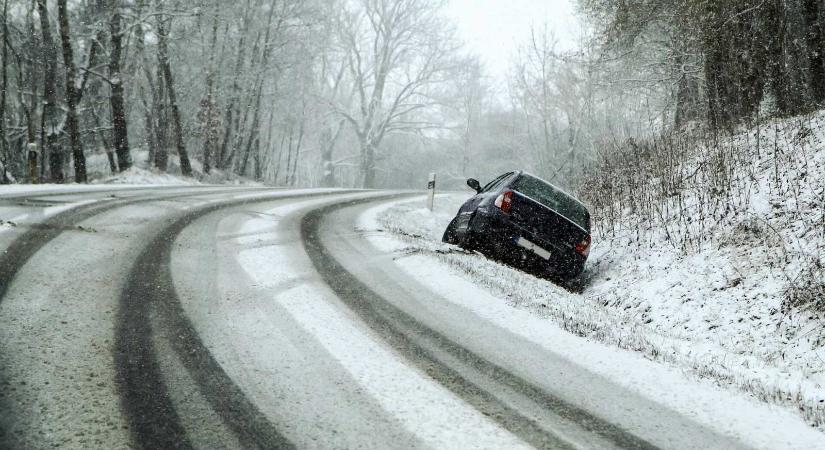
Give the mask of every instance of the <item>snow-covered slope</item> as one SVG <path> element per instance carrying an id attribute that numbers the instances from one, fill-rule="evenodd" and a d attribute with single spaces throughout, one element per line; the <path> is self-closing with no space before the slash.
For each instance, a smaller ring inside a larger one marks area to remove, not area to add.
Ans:
<path id="1" fill-rule="evenodd" d="M 595 211 L 594 245 L 579 294 L 440 243 L 441 233 L 468 194 L 441 197 L 436 212 L 431 214 L 421 203 L 398 204 L 377 215 L 382 227 L 407 243 L 407 252 L 429 256 L 511 304 L 551 321 L 574 334 L 630 350 L 769 403 L 781 405 L 799 413 L 810 424 L 825 430 L 825 278 L 822 273 L 825 245 L 825 113 L 771 123 L 752 129 L 718 142 L 719 148 L 700 148 L 684 155 L 677 168 L 683 175 L 679 192 L 656 192 L 666 183 L 653 179 L 634 195 L 649 196 L 644 207 L 624 207 L 610 212 L 609 225 L 605 211 Z M 721 191 L 710 173 L 722 154 L 729 156 L 725 165 L 730 187 Z"/>
<path id="2" fill-rule="evenodd" d="M 652 149 L 649 166 L 636 173 L 610 174 L 619 183 L 636 186 L 610 198 L 616 201 L 595 209 L 597 242 L 589 275 L 593 278 L 586 295 L 615 313 L 625 315 L 664 335 L 675 338 L 672 353 L 697 374 L 732 384 L 761 398 L 797 408 L 809 422 L 822 426 L 825 421 L 825 326 L 825 271 L 825 110 L 808 116 L 774 120 L 741 130 L 732 136 L 681 142 L 669 141 Z M 676 156 L 665 165 L 656 160 Z"/>

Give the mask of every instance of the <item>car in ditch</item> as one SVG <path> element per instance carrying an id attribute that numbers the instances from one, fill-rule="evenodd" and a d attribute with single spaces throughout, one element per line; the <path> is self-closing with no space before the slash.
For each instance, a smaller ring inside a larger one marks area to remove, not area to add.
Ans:
<path id="1" fill-rule="evenodd" d="M 535 274 L 567 282 L 582 273 L 591 248 L 591 219 L 589 211 L 579 200 L 548 182 L 525 171 L 505 173 L 482 187 L 476 179 L 470 179 L 466 182 L 477 194 L 464 203 L 445 231 L 442 240 L 447 243 L 503 260 L 515 266 Z"/>

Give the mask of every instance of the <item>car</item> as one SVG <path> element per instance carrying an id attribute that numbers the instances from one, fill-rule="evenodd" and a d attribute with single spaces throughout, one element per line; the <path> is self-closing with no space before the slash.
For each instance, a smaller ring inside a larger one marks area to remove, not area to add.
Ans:
<path id="1" fill-rule="evenodd" d="M 469 179 L 467 183 L 477 194 L 464 203 L 445 231 L 442 240 L 447 243 L 503 260 L 513 265 L 549 278 L 568 281 L 582 274 L 591 248 L 591 216 L 585 205 L 574 197 L 541 178 L 523 171 L 505 173 L 482 187 L 476 179 Z"/>

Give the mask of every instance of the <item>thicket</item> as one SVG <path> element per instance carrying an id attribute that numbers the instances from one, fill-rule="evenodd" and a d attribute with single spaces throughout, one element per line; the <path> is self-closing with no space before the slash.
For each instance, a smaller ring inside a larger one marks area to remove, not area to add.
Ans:
<path id="1" fill-rule="evenodd" d="M 751 245 L 765 245 L 776 250 L 773 264 L 787 281 L 786 308 L 825 311 L 823 256 L 825 237 L 825 188 L 822 154 L 823 114 L 815 112 L 825 104 L 825 5 L 819 0 L 580 0 L 581 7 L 596 26 L 602 64 L 632 66 L 639 83 L 666 92 L 669 110 L 656 125 L 657 131 L 643 138 L 599 142 L 593 164 L 578 184 L 582 195 L 594 208 L 598 222 L 608 234 L 622 234 L 640 245 L 669 245 L 686 253 L 736 242 L 720 242 L 721 235 L 752 240 Z"/>

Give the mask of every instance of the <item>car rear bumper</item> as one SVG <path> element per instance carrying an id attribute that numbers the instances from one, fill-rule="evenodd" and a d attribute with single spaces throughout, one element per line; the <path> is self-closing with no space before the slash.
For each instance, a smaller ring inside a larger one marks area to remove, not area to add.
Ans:
<path id="1" fill-rule="evenodd" d="M 472 231 L 476 242 L 486 250 L 490 250 L 500 257 L 505 258 L 518 265 L 533 269 L 537 267 L 543 267 L 549 274 L 571 279 L 582 272 L 587 258 L 577 253 L 572 249 L 559 246 L 537 236 L 514 223 L 505 215 L 495 207 L 488 210 L 479 210 L 472 224 Z M 529 240 L 528 245 L 518 245 L 518 237 Z M 550 256 L 547 260 L 539 254 L 545 254 L 543 250 L 550 252 Z M 529 243 L 536 245 L 539 249 L 531 250 Z"/>

